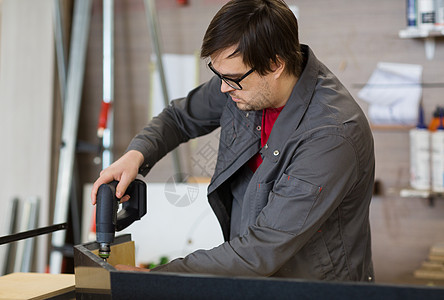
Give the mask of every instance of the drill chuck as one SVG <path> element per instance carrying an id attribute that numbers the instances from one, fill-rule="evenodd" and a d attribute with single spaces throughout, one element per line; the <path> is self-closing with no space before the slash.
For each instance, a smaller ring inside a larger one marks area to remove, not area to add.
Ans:
<path id="1" fill-rule="evenodd" d="M 99 257 L 105 260 L 109 258 L 110 254 L 110 244 L 108 243 L 100 243 L 99 250 Z"/>

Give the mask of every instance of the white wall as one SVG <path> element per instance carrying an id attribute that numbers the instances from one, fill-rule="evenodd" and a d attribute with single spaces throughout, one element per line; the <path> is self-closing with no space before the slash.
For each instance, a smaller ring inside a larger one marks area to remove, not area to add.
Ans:
<path id="1" fill-rule="evenodd" d="M 48 226 L 50 178 L 51 140 L 52 125 L 54 51 L 53 32 L 53 0 L 2 0 L 0 72 L 0 236 L 7 234 L 7 226 L 9 219 L 9 203 L 15 196 L 23 200 L 33 196 L 37 196 L 41 200 L 39 226 Z M 46 236 L 38 239 L 38 271 L 42 272 L 46 263 Z M 3 257 L 5 245 L 0 247 L 0 270 L 3 270 Z"/>

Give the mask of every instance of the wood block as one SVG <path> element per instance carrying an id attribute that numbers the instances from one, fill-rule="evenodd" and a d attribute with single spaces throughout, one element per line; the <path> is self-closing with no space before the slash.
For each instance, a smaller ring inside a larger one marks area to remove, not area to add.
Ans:
<path id="1" fill-rule="evenodd" d="M 107 260 L 107 264 L 108 263 L 113 266 L 120 264 L 135 266 L 135 245 L 134 241 L 128 241 L 130 242 L 120 243 L 122 244 L 111 245 L 111 249 L 110 256 Z M 98 250 L 95 250 L 91 252 L 98 256 Z"/>
<path id="2" fill-rule="evenodd" d="M 439 243 L 432 246 L 430 250 L 430 254 L 436 256 L 443 256 L 444 258 L 444 241 L 443 243 Z"/>
<path id="3" fill-rule="evenodd" d="M 67 293 L 75 290 L 75 279 L 74 274 L 57 274 L 35 273 L 13 273 L 0 277 L 0 299 L 46 299 Z"/>
<path id="4" fill-rule="evenodd" d="M 77 266 L 75 269 L 75 273 L 76 289 L 110 290 L 111 288 L 110 273 L 109 269 L 103 267 L 98 264 L 93 266 L 90 265 L 86 266 Z M 110 257 L 108 258 L 107 263 L 113 266 L 120 264 L 135 266 L 135 244 L 133 240 L 119 244 L 111 245 Z M 90 251 L 98 257 L 98 249 Z"/>
<path id="5" fill-rule="evenodd" d="M 440 262 L 444 262 L 444 256 L 438 255 L 434 255 L 430 254 L 429 256 L 429 260 L 434 261 Z"/>
<path id="6" fill-rule="evenodd" d="M 440 243 L 433 245 L 430 249 L 429 256 L 429 260 L 423 262 L 420 268 L 414 272 L 414 277 L 423 279 L 436 280 L 444 280 L 444 243 Z"/>
<path id="7" fill-rule="evenodd" d="M 440 270 L 444 272 L 444 262 L 432 261 L 424 261 L 422 264 L 421 269 L 438 270 Z"/>
<path id="8" fill-rule="evenodd" d="M 444 280 L 444 271 L 440 270 L 433 270 L 420 268 L 414 272 L 414 276 L 417 278 L 427 279 L 431 279 Z"/>

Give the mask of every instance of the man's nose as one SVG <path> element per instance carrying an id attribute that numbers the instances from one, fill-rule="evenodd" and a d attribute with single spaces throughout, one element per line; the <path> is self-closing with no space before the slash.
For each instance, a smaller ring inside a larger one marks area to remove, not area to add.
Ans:
<path id="1" fill-rule="evenodd" d="M 221 80 L 221 92 L 224 93 L 230 92 L 236 90 L 233 88 L 229 85 L 223 80 Z"/>

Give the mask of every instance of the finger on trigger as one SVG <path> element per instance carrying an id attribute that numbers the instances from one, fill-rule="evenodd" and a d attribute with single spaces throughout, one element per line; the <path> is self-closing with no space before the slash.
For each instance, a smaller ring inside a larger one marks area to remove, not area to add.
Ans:
<path id="1" fill-rule="evenodd" d="M 129 184 L 130 183 L 127 183 L 123 177 L 123 175 L 121 181 L 117 184 L 116 191 L 116 197 L 119 199 L 123 197 Z"/>
<path id="2" fill-rule="evenodd" d="M 130 200 L 130 196 L 128 195 L 123 196 L 120 200 L 120 203 L 123 203 L 129 200 Z"/>
<path id="3" fill-rule="evenodd" d="M 122 198 L 125 194 L 126 188 L 129 186 L 125 186 L 125 183 L 121 181 L 117 184 L 116 191 L 116 196 L 118 199 Z"/>

